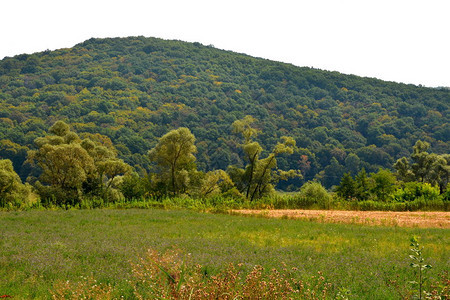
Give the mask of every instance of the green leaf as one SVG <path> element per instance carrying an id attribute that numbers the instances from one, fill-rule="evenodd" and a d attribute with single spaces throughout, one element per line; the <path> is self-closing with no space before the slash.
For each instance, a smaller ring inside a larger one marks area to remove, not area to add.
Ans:
<path id="1" fill-rule="evenodd" d="M 160 265 L 155 262 L 154 262 L 157 267 L 165 274 L 171 283 L 175 283 L 176 282 L 175 278 L 171 275 L 169 273 L 164 267 Z"/>

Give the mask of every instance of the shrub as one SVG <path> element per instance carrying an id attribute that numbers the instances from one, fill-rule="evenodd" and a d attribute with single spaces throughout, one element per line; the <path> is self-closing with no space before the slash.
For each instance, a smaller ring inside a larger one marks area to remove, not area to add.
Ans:
<path id="1" fill-rule="evenodd" d="M 303 204 L 309 204 L 309 206 L 317 206 L 317 208 L 325 209 L 329 209 L 332 198 L 328 192 L 319 182 L 309 181 L 302 186 L 299 192 L 299 197 L 300 197 L 297 201 Z"/>
<path id="2" fill-rule="evenodd" d="M 126 200 L 138 199 L 142 198 L 146 194 L 146 190 L 145 181 L 148 178 L 140 178 L 137 174 L 133 173 L 135 174 L 129 174 L 123 177 L 123 180 L 120 186 L 120 190 L 125 198 Z"/>
<path id="3" fill-rule="evenodd" d="M 41 201 L 44 207 L 61 206 L 61 207 L 68 206 L 75 206 L 80 204 L 82 199 L 80 191 L 77 189 L 69 189 L 65 190 L 57 186 L 46 186 L 37 181 L 34 186 L 41 199 Z"/>
<path id="4" fill-rule="evenodd" d="M 420 198 L 425 201 L 429 201 L 438 200 L 440 192 L 439 187 L 435 187 L 428 183 L 418 182 L 406 182 L 402 188 L 398 189 L 392 194 L 392 198 L 396 201 L 401 202 L 413 201 Z"/>
<path id="5" fill-rule="evenodd" d="M 27 184 L 22 184 L 20 178 L 14 170 L 11 160 L 0 160 L 0 207 L 20 207 L 26 205 L 31 206 L 33 200 L 33 196 L 31 192 L 31 187 Z"/>
<path id="6" fill-rule="evenodd" d="M 446 188 L 446 190 L 442 193 L 440 197 L 441 197 L 442 201 L 443 201 L 447 204 L 445 205 L 449 205 L 450 201 L 450 183 L 449 183 Z"/>

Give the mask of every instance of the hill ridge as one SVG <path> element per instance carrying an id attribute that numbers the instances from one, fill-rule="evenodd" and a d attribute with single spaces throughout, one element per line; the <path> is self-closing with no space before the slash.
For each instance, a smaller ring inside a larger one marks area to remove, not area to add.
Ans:
<path id="1" fill-rule="evenodd" d="M 30 171 L 23 165 L 27 150 L 34 147 L 33 140 L 41 135 L 57 120 L 65 120 L 78 132 L 98 133 L 110 138 L 119 151 L 119 156 L 141 171 L 148 168 L 149 162 L 146 153 L 164 133 L 171 129 L 182 126 L 189 127 L 197 138 L 198 149 L 197 158 L 200 170 L 223 169 L 232 164 L 242 164 L 230 127 L 233 121 L 248 114 L 258 119 L 262 133 L 258 139 L 269 150 L 281 135 L 289 135 L 295 138 L 300 149 L 292 157 L 280 157 L 279 166 L 287 168 L 302 169 L 306 180 L 317 177 L 327 186 L 333 185 L 343 172 L 353 172 L 359 168 L 374 171 L 381 167 L 390 167 L 397 158 L 408 155 L 417 139 L 431 142 L 433 152 L 448 153 L 450 148 L 449 110 L 450 106 L 450 90 L 425 87 L 327 71 L 259 58 L 196 43 L 140 37 L 89 39 L 72 47 L 6 58 L 0 61 L 0 157 L 12 159 L 23 179 Z"/>

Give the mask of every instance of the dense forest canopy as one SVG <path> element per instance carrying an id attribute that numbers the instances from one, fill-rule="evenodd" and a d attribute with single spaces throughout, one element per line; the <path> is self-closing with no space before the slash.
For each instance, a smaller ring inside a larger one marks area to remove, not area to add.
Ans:
<path id="1" fill-rule="evenodd" d="M 293 154 L 277 156 L 278 167 L 284 170 L 300 170 L 303 176 L 283 183 L 283 188 L 297 189 L 302 182 L 316 178 L 327 187 L 339 184 L 344 173 L 355 175 L 363 168 L 369 172 L 375 172 L 381 167 L 390 169 L 399 157 L 410 156 L 413 145 L 419 140 L 431 143 L 430 151 L 439 154 L 450 153 L 450 90 L 445 88 L 434 89 L 342 74 L 286 64 L 221 50 L 200 44 L 141 37 L 107 39 L 91 39 L 71 48 L 5 58 L 0 61 L 0 158 L 12 160 L 15 169 L 24 180 L 31 174 L 32 167 L 26 163 L 27 151 L 37 149 L 35 139 L 42 136 L 58 119 L 68 123 L 76 133 L 96 135 L 99 142 L 114 145 L 119 157 L 142 174 L 149 169 L 151 162 L 147 154 L 157 143 L 159 138 L 171 130 L 181 127 L 189 128 L 196 139 L 196 164 L 200 171 L 227 169 L 229 165 L 244 166 L 239 139 L 232 131 L 232 123 L 250 114 L 257 120 L 256 125 L 260 132 L 256 139 L 266 149 L 273 149 L 282 136 L 293 137 L 297 147 Z"/>

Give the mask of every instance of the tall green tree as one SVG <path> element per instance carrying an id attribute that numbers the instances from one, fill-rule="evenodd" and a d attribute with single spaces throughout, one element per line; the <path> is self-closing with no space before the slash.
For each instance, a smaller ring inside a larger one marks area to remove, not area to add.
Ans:
<path id="1" fill-rule="evenodd" d="M 33 164 L 37 165 L 41 171 L 37 185 L 38 190 L 43 198 L 52 199 L 58 204 L 77 204 L 86 193 L 96 194 L 107 199 L 110 186 L 113 179 L 120 174 L 126 174 L 131 168 L 121 160 L 117 158 L 114 152 L 101 145 L 99 145 L 88 139 L 81 140 L 77 134 L 69 129 L 69 125 L 62 121 L 57 121 L 49 130 L 49 135 L 36 139 L 35 143 L 38 149 L 29 151 L 28 154 L 28 161 Z"/>
<path id="2" fill-rule="evenodd" d="M 229 170 L 230 176 L 236 184 L 241 193 L 245 194 L 245 197 L 251 201 L 264 195 L 273 192 L 275 184 L 277 180 L 300 176 L 300 171 L 292 170 L 284 172 L 277 169 L 277 163 L 276 156 L 283 154 L 293 154 L 296 145 L 295 140 L 289 137 L 283 136 L 271 152 L 266 158 L 260 158 L 263 149 L 258 142 L 252 140 L 257 136 L 259 131 L 251 125 L 257 120 L 250 116 L 247 116 L 242 119 L 236 121 L 232 124 L 233 132 L 242 136 L 244 140 L 241 146 L 245 157 L 248 163 L 244 170 L 233 166 Z"/>
<path id="3" fill-rule="evenodd" d="M 415 175 L 412 170 L 410 166 L 410 164 L 407 158 L 405 157 L 401 157 L 403 158 L 398 159 L 394 165 L 393 167 L 396 169 L 397 173 L 397 177 L 401 180 L 405 182 L 407 182 L 411 181 L 415 179 Z"/>
<path id="4" fill-rule="evenodd" d="M 234 176 L 235 174 L 235 180 L 240 181 L 238 184 L 241 188 L 245 188 L 245 195 L 248 200 L 251 192 L 251 186 L 253 182 L 257 163 L 259 156 L 263 149 L 258 142 L 252 141 L 252 138 L 257 136 L 260 131 L 255 128 L 251 125 L 256 122 L 256 119 L 249 115 L 246 115 L 243 119 L 235 121 L 232 125 L 233 129 L 233 133 L 242 135 L 244 139 L 242 146 L 248 164 L 243 173 L 238 170 L 231 171 Z M 241 180 L 237 179 L 242 176 Z"/>
<path id="5" fill-rule="evenodd" d="M 82 194 L 82 185 L 87 179 L 89 174 L 93 172 L 95 168 L 93 159 L 81 145 L 78 135 L 70 131 L 68 124 L 62 121 L 57 121 L 49 130 L 50 135 L 36 139 L 35 143 L 38 148 L 37 150 L 32 150 L 28 152 L 28 161 L 38 166 L 41 171 L 37 185 L 38 190 L 42 198 L 55 198 L 56 204 L 75 204 L 80 201 Z"/>
<path id="6" fill-rule="evenodd" d="M 325 167 L 318 175 L 317 177 L 320 178 L 322 177 L 322 181 L 324 185 L 330 187 L 334 185 L 338 185 L 339 183 L 340 178 L 343 176 L 345 168 L 339 162 L 335 157 L 331 157 L 330 164 Z"/>
<path id="7" fill-rule="evenodd" d="M 371 178 L 370 176 L 372 182 L 371 187 L 371 192 L 376 196 L 378 200 L 383 201 L 387 201 L 389 196 L 393 193 L 396 187 L 396 179 L 394 174 L 389 170 L 385 169 L 381 169 L 376 173 L 371 173 Z"/>
<path id="8" fill-rule="evenodd" d="M 156 163 L 157 168 L 157 172 L 155 175 L 155 179 L 159 184 L 160 186 L 164 186 L 170 194 L 177 195 L 187 191 L 191 173 L 196 169 L 194 153 L 198 150 L 195 145 L 195 137 L 188 128 L 182 127 L 181 128 L 175 129 L 162 136 L 155 147 L 149 151 L 149 156 L 150 160 Z"/>
<path id="9" fill-rule="evenodd" d="M 200 182 L 200 186 L 198 187 L 197 192 L 198 196 L 205 198 L 205 197 L 209 197 L 222 194 L 229 194 L 233 196 L 239 196 L 239 192 L 230 190 L 234 189 L 235 190 L 233 182 L 227 173 L 223 170 L 215 170 L 206 173 L 202 177 Z"/>
<path id="10" fill-rule="evenodd" d="M 446 189 L 450 189 L 450 154 L 442 154 L 437 157 L 433 165 L 433 167 L 432 182 L 436 182 L 439 186 L 441 194 L 442 193 L 444 193 Z"/>
<path id="11" fill-rule="evenodd" d="M 9 203 L 16 205 L 19 205 L 25 203 L 30 200 L 31 191 L 30 186 L 23 184 L 20 178 L 14 169 L 11 160 L 7 159 L 0 159 L 0 207 L 5 207 Z"/>
<path id="12" fill-rule="evenodd" d="M 111 197 L 111 188 L 117 177 L 127 174 L 132 171 L 131 167 L 121 159 L 117 158 L 117 152 L 116 150 L 109 141 L 103 144 L 93 140 L 89 136 L 81 141 L 81 146 L 86 150 L 93 161 L 95 168 L 88 176 L 86 183 L 84 185 L 84 191 L 99 196 L 107 200 Z"/>
<path id="13" fill-rule="evenodd" d="M 412 161 L 411 168 L 412 171 L 415 176 L 416 181 L 423 182 L 427 182 L 429 176 L 432 171 L 432 166 L 434 162 L 435 157 L 427 152 L 430 147 L 429 143 L 418 140 L 413 148 L 413 152 L 411 156 Z"/>
<path id="14" fill-rule="evenodd" d="M 449 184 L 450 174 L 450 154 L 443 154 L 439 155 L 434 153 L 429 153 L 427 152 L 430 147 L 429 143 L 418 140 L 413 147 L 413 152 L 409 158 L 403 157 L 397 160 L 394 166 L 397 172 L 397 177 L 404 182 L 419 181 L 417 182 L 428 183 L 439 186 L 441 193 L 445 191 L 446 186 Z"/>
<path id="15" fill-rule="evenodd" d="M 337 187 L 336 191 L 339 196 L 345 199 L 350 199 L 356 197 L 356 183 L 355 181 L 350 174 L 351 173 L 344 173 L 339 186 Z"/>
<path id="16" fill-rule="evenodd" d="M 355 190 L 356 198 L 360 200 L 367 200 L 369 196 L 370 181 L 365 169 L 363 168 L 355 177 Z"/>

